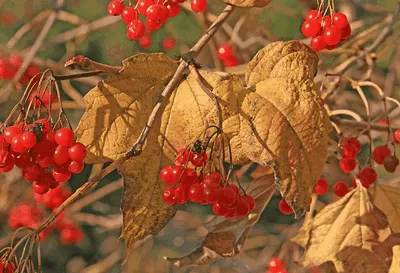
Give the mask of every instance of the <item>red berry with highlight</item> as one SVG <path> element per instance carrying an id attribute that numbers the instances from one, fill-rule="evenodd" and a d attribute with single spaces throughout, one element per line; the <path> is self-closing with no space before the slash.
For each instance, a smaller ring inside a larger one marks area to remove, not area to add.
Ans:
<path id="1" fill-rule="evenodd" d="M 314 20 L 322 17 L 322 14 L 317 10 L 312 10 L 308 11 L 305 17 L 305 20 Z"/>
<path id="2" fill-rule="evenodd" d="M 321 29 L 321 22 L 318 20 L 306 20 L 302 25 L 302 32 L 305 37 L 312 37 L 318 35 Z"/>
<path id="3" fill-rule="evenodd" d="M 340 41 L 341 37 L 341 33 L 339 29 L 335 26 L 331 26 L 326 29 L 323 34 L 323 38 L 326 44 L 329 45 L 337 45 Z"/>
<path id="4" fill-rule="evenodd" d="M 31 132 L 24 132 L 21 137 L 21 142 L 24 147 L 29 149 L 34 147 L 35 146 L 37 142 L 37 138 L 35 134 Z"/>
<path id="5" fill-rule="evenodd" d="M 356 160 L 353 158 L 342 158 L 339 163 L 340 168 L 346 173 L 349 173 L 355 169 L 356 165 Z"/>
<path id="6" fill-rule="evenodd" d="M 85 158 L 87 154 L 87 151 L 86 146 L 79 142 L 78 142 L 73 145 L 74 146 L 69 147 L 68 151 L 68 155 L 71 160 L 76 161 L 83 161 Z"/>
<path id="7" fill-rule="evenodd" d="M 289 206 L 284 198 L 282 198 L 279 202 L 278 206 L 280 211 L 282 211 L 280 212 L 286 215 L 292 214 L 293 213 L 293 209 Z"/>
<path id="8" fill-rule="evenodd" d="M 204 12 L 206 10 L 207 6 L 207 0 L 191 0 L 191 7 L 192 11 L 196 12 L 196 13 L 200 12 Z"/>
<path id="9" fill-rule="evenodd" d="M 284 267 L 282 261 L 277 257 L 273 257 L 273 259 L 272 257 L 268 263 L 268 266 L 269 270 L 273 271 L 273 272 L 281 270 Z"/>
<path id="10" fill-rule="evenodd" d="M 313 37 L 310 43 L 311 48 L 315 50 L 315 51 L 319 51 L 325 49 L 327 45 L 325 41 L 321 35 Z"/>
<path id="11" fill-rule="evenodd" d="M 133 21 L 138 19 L 138 14 L 136 10 L 132 7 L 128 7 L 130 6 L 123 8 L 121 15 L 123 21 L 127 24 L 128 24 Z"/>
<path id="12" fill-rule="evenodd" d="M 61 146 L 68 147 L 72 146 L 74 142 L 75 137 L 74 133 L 71 129 L 67 128 L 61 128 L 56 131 L 55 138 L 56 143 Z"/>
<path id="13" fill-rule="evenodd" d="M 335 26 L 339 29 L 344 29 L 349 23 L 346 15 L 340 12 L 333 14 L 333 21 L 332 19 L 334 26 Z"/>
<path id="14" fill-rule="evenodd" d="M 170 186 L 165 189 L 163 193 L 163 197 L 164 201 L 168 204 L 175 204 L 176 202 L 174 198 L 175 192 L 175 191 L 174 187 Z"/>
<path id="15" fill-rule="evenodd" d="M 132 20 L 127 26 L 127 37 L 132 40 L 139 40 L 144 35 L 145 31 L 145 27 L 144 23 L 139 20 Z"/>
<path id="16" fill-rule="evenodd" d="M 224 44 L 219 47 L 217 53 L 218 58 L 222 60 L 226 60 L 227 59 L 233 55 L 231 46 L 228 44 Z"/>
<path id="17" fill-rule="evenodd" d="M 108 6 L 108 14 L 114 16 L 120 15 L 122 12 L 124 8 L 124 3 L 119 0 L 114 0 L 110 2 Z"/>
<path id="18" fill-rule="evenodd" d="M 204 189 L 202 185 L 198 183 L 191 185 L 188 191 L 188 199 L 189 201 L 199 203 L 203 201 L 204 199 Z"/>

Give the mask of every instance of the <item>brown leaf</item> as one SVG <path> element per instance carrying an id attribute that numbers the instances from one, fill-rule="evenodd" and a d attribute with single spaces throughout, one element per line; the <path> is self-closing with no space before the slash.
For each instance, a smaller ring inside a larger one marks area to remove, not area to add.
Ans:
<path id="1" fill-rule="evenodd" d="M 177 66 L 173 61 L 163 54 L 139 54 L 124 61 L 124 68 L 119 74 L 112 76 L 101 82 L 85 96 L 88 107 L 78 126 L 77 133 L 78 140 L 86 145 L 89 145 L 87 163 L 99 163 L 118 159 L 129 149 L 141 132 L 147 121 L 148 117 L 165 85 L 173 74 Z M 167 205 L 162 199 L 162 193 L 166 185 L 159 180 L 159 171 L 165 164 L 171 164 L 171 160 L 164 154 L 173 153 L 165 145 L 165 140 L 160 136 L 166 132 L 166 127 L 161 128 L 161 118 L 157 118 L 147 140 L 143 153 L 138 157 L 128 161 L 119 169 L 124 179 L 124 190 L 121 207 L 124 218 L 124 226 L 122 235 L 129 249 L 134 242 L 151 234 L 157 234 L 176 212 L 176 206 Z"/>
<path id="2" fill-rule="evenodd" d="M 239 7 L 263 7 L 267 5 L 272 1 L 270 0 L 222 0 L 227 4 L 228 4 Z"/>
<path id="3" fill-rule="evenodd" d="M 310 224 L 304 226 L 299 234 L 292 240 L 298 242 L 305 247 L 305 252 L 300 264 L 305 267 L 309 267 L 318 266 L 329 261 L 333 262 L 338 272 L 354 273 L 359 272 L 384 272 L 382 271 L 375 271 L 378 265 L 382 267 L 386 262 L 387 256 L 390 251 L 387 251 L 387 247 L 394 244 L 398 241 L 398 237 L 390 236 L 391 232 L 388 222 L 384 213 L 374 206 L 370 199 L 368 192 L 364 187 L 359 186 L 336 202 L 328 205 L 316 215 Z M 373 253 L 379 250 L 380 254 Z M 365 268 L 369 270 L 360 270 Z"/>
<path id="4" fill-rule="evenodd" d="M 250 184 L 250 188 L 246 191 L 256 197 L 256 209 L 246 217 L 232 222 L 221 217 L 216 217 L 208 223 L 207 229 L 210 231 L 199 247 L 190 253 L 180 258 L 172 258 L 166 257 L 165 259 L 174 263 L 175 265 L 180 267 L 194 265 L 203 265 L 223 258 L 236 256 L 242 249 L 247 238 L 253 227 L 259 219 L 263 211 L 269 202 L 275 190 L 274 182 L 274 178 L 272 174 L 259 178 Z"/>
<path id="5" fill-rule="evenodd" d="M 369 188 L 369 192 L 372 198 L 374 205 L 378 207 L 379 209 L 383 211 L 388 218 L 391 229 L 395 232 L 400 232 L 400 189 L 396 188 L 386 185 L 377 184 Z"/>
<path id="6" fill-rule="evenodd" d="M 291 78 L 300 81 L 312 80 L 314 77 L 317 70 L 318 58 L 314 51 L 310 49 L 307 45 L 299 41 L 293 41 L 285 42 L 281 41 L 279 42 L 271 43 L 259 51 L 253 59 L 248 64 L 246 75 L 246 81 L 248 85 L 254 86 L 258 83 L 269 78 Z"/>
<path id="7" fill-rule="evenodd" d="M 263 176 L 272 172 L 274 172 L 273 171 L 269 165 L 265 166 L 257 165 L 256 169 L 251 173 L 251 177 L 254 179 L 258 179 L 256 178 Z"/>
<path id="8" fill-rule="evenodd" d="M 400 246 L 398 245 L 396 246 L 394 246 L 392 250 L 393 250 L 393 256 L 392 263 L 390 268 L 389 273 L 396 273 L 400 272 Z"/>

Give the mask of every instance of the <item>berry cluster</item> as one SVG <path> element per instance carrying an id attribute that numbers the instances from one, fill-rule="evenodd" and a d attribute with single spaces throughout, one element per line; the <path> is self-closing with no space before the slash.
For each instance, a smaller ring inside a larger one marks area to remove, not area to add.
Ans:
<path id="1" fill-rule="evenodd" d="M 0 261 L 0 272 L 9 273 L 13 273 L 16 267 L 14 263 L 10 262 L 9 262 L 6 267 L 6 261 Z"/>
<path id="2" fill-rule="evenodd" d="M 169 185 L 176 184 L 166 188 L 163 195 L 164 201 L 169 204 L 183 204 L 189 201 L 205 205 L 210 204 L 215 215 L 220 216 L 224 216 L 229 219 L 245 216 L 255 209 L 255 200 L 250 194 L 241 194 L 238 186 L 225 182 L 220 172 L 212 171 L 204 175 L 198 172 L 196 168 L 205 166 L 208 160 L 208 156 L 203 150 L 199 153 L 195 153 L 187 149 L 182 149 L 178 152 L 177 165 L 166 166 L 161 170 L 160 177 L 163 182 Z M 195 168 L 188 168 L 189 162 Z"/>
<path id="3" fill-rule="evenodd" d="M 319 51 L 325 49 L 331 50 L 337 47 L 341 43 L 345 41 L 351 34 L 351 28 L 346 15 L 340 12 L 336 13 L 333 13 L 329 16 L 323 16 L 320 10 L 310 10 L 306 15 L 305 21 L 302 25 L 302 32 L 305 37 L 312 37 L 310 45 L 314 50 Z"/>
<path id="4" fill-rule="evenodd" d="M 108 14 L 114 16 L 121 16 L 123 21 L 127 24 L 127 37 L 132 40 L 138 40 L 144 36 L 147 27 L 150 32 L 158 29 L 170 18 L 178 16 L 181 10 L 180 5 L 178 4 L 185 2 L 185 0 L 170 0 L 166 1 L 152 0 L 139 0 L 134 7 L 124 5 L 124 0 L 112 0 L 108 6 Z M 191 7 L 194 12 L 204 12 L 207 6 L 207 0 L 191 0 Z M 139 14 L 146 17 L 144 24 L 139 18 Z M 148 44 L 148 38 L 146 43 L 143 41 L 144 44 Z"/>
<path id="5" fill-rule="evenodd" d="M 383 165 L 386 171 L 391 173 L 395 172 L 399 164 L 399 160 L 396 156 L 392 154 L 391 150 L 385 145 L 381 145 L 383 146 L 377 146 L 374 150 L 372 154 L 374 160 L 377 164 L 382 165 Z"/>
<path id="6" fill-rule="evenodd" d="M 0 172 L 6 173 L 12 170 L 15 166 L 21 169 L 23 177 L 28 181 L 32 181 L 32 187 L 34 191 L 39 194 L 43 194 L 47 192 L 51 189 L 56 189 L 60 182 L 65 182 L 69 180 L 72 174 L 78 174 L 83 170 L 84 166 L 83 161 L 87 153 L 86 148 L 83 144 L 76 142 L 74 132 L 68 128 L 61 128 L 56 131 L 52 130 L 49 122 L 45 119 L 39 119 L 32 123 L 28 124 L 20 122 L 12 126 L 6 127 L 0 137 Z"/>
<path id="7" fill-rule="evenodd" d="M 218 58 L 222 60 L 226 68 L 227 67 L 232 67 L 237 66 L 239 61 L 238 60 L 236 56 L 233 53 L 232 47 L 228 44 L 224 44 L 219 47 L 217 53 Z"/>
<path id="8" fill-rule="evenodd" d="M 266 272 L 267 273 L 288 273 L 288 272 L 285 268 L 280 258 L 276 257 L 274 257 L 270 259 L 268 263 L 268 268 Z"/>
<path id="9" fill-rule="evenodd" d="M 9 214 L 8 219 L 8 226 L 13 229 L 16 229 L 22 227 L 37 228 L 42 220 L 43 218 L 42 214 L 38 208 L 34 206 L 27 203 L 20 203 L 13 207 Z"/>
<path id="10" fill-rule="evenodd" d="M 342 156 L 339 163 L 340 168 L 346 173 L 349 173 L 354 170 L 357 164 L 356 158 L 359 153 L 361 150 L 361 145 L 359 141 L 355 138 L 353 138 L 355 137 L 345 138 L 342 144 L 341 150 Z"/>
<path id="11" fill-rule="evenodd" d="M 12 80 L 17 72 L 20 68 L 23 62 L 23 60 L 20 56 L 12 55 L 7 58 L 3 56 L 0 55 L 0 80 Z M 21 78 L 20 77 L 19 83 L 24 84 L 28 83 L 32 77 L 41 72 L 41 69 L 37 66 L 33 64 L 30 64 Z"/>

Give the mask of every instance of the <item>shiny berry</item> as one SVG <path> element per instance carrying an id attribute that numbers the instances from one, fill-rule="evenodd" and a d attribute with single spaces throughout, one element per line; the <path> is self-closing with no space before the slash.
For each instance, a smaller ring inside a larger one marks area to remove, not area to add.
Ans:
<path id="1" fill-rule="evenodd" d="M 220 188 L 218 191 L 218 198 L 221 205 L 228 206 L 226 207 L 231 206 L 236 202 L 237 202 L 238 198 L 239 198 L 235 191 L 232 188 L 228 187 L 223 187 L 225 188 Z"/>
<path id="2" fill-rule="evenodd" d="M 202 150 L 199 154 L 195 154 L 191 160 L 191 163 L 196 167 L 200 167 L 204 166 L 207 162 L 208 160 L 208 158 L 207 154 L 203 151 Z"/>
<path id="3" fill-rule="evenodd" d="M 164 4 L 167 8 L 169 13 L 169 17 L 175 17 L 179 15 L 181 8 L 180 10 L 180 5 L 172 0 L 173 1 L 168 1 Z"/>
<path id="4" fill-rule="evenodd" d="M 61 128 L 56 131 L 55 138 L 56 143 L 61 146 L 68 147 L 72 146 L 74 142 L 75 137 L 74 133 L 71 129 L 67 128 Z"/>
<path id="5" fill-rule="evenodd" d="M 182 185 L 178 185 L 175 189 L 174 196 L 174 200 L 179 204 L 183 204 L 187 202 L 188 200 L 188 192 L 187 188 Z"/>
<path id="6" fill-rule="evenodd" d="M 343 158 L 339 161 L 339 165 L 343 172 L 348 173 L 349 173 L 355 169 L 356 165 L 356 160 L 353 158 Z"/>
<path id="7" fill-rule="evenodd" d="M 247 203 L 247 198 L 241 197 L 238 202 L 238 203 L 235 208 L 235 215 L 238 217 L 243 217 L 247 215 L 250 211 L 250 207 L 248 201 Z"/>
<path id="8" fill-rule="evenodd" d="M 114 16 L 120 15 L 122 12 L 124 8 L 124 3 L 119 0 L 114 0 L 110 2 L 108 6 L 108 14 Z"/>
<path id="9" fill-rule="evenodd" d="M 204 186 L 213 188 L 217 188 L 219 185 L 221 180 L 221 176 L 219 172 L 214 171 L 210 173 L 206 174 L 202 182 Z"/>
<path id="10" fill-rule="evenodd" d="M 191 7 L 192 11 L 196 12 L 196 13 L 200 12 L 204 12 L 206 10 L 207 6 L 207 0 L 191 0 Z"/>
<path id="11" fill-rule="evenodd" d="M 400 129 L 397 129 L 394 133 L 394 139 L 396 143 L 400 143 Z"/>
<path id="12" fill-rule="evenodd" d="M 352 30 L 351 31 L 351 27 L 349 23 L 345 28 L 341 29 L 340 28 L 341 36 L 341 41 L 343 41 L 347 39 L 351 34 Z"/>
<path id="13" fill-rule="evenodd" d="M 174 187 L 170 186 L 165 189 L 163 193 L 163 197 L 164 201 L 168 204 L 172 204 L 176 203 L 175 198 L 174 200 L 175 191 Z"/>
<path id="14" fill-rule="evenodd" d="M 35 146 L 37 142 L 37 138 L 35 134 L 31 132 L 24 132 L 21 137 L 21 141 L 23 146 L 29 149 L 34 147 Z"/>
<path id="15" fill-rule="evenodd" d="M 340 181 L 336 182 L 333 188 L 333 191 L 335 195 L 339 197 L 343 197 L 345 195 L 349 192 L 349 189 L 347 183 L 343 181 Z"/>
<path id="16" fill-rule="evenodd" d="M 132 20 L 127 26 L 127 37 L 132 40 L 138 40 L 144 35 L 145 31 L 145 27 L 144 23 L 139 20 Z"/>
<path id="17" fill-rule="evenodd" d="M 330 16 L 324 16 L 321 22 L 321 27 L 323 31 L 329 27 L 332 26 L 332 21 Z"/>
<path id="18" fill-rule="evenodd" d="M 40 172 L 40 167 L 36 164 L 32 163 L 28 163 L 22 170 L 22 174 L 25 179 L 29 181 L 33 181 L 39 178 Z"/>
<path id="19" fill-rule="evenodd" d="M 138 12 L 132 7 L 128 7 L 130 6 L 123 8 L 121 15 L 123 21 L 127 24 L 128 24 L 133 21 L 138 19 Z"/>
<path id="20" fill-rule="evenodd" d="M 48 192 L 49 190 L 49 186 L 45 180 L 37 180 L 39 181 L 34 181 L 32 184 L 32 188 L 35 193 L 40 194 L 44 194 Z"/>
<path id="21" fill-rule="evenodd" d="M 61 165 L 62 165 L 68 162 L 70 159 L 68 155 L 68 147 L 58 146 L 57 147 L 54 152 L 53 159 L 56 164 Z"/>
<path id="22" fill-rule="evenodd" d="M 327 45 L 325 41 L 321 35 L 320 36 L 316 36 L 312 38 L 310 44 L 311 48 L 315 50 L 315 51 L 319 51 L 325 49 Z"/>
<path id="23" fill-rule="evenodd" d="M 62 166 L 58 166 L 53 169 L 52 174 L 55 180 L 62 183 L 63 182 L 65 182 L 69 180 L 71 176 L 71 172 L 66 168 L 68 167 Z"/>
<path id="24" fill-rule="evenodd" d="M 309 11 L 308 11 L 305 17 L 305 20 L 314 20 L 320 18 L 321 18 L 322 14 L 317 10 L 311 10 Z"/>
<path id="25" fill-rule="evenodd" d="M 226 60 L 227 59 L 233 55 L 232 51 L 232 47 L 228 44 L 224 44 L 219 47 L 217 53 L 218 58 L 222 60 Z"/>
<path id="26" fill-rule="evenodd" d="M 68 166 L 68 170 L 73 174 L 77 174 L 81 173 L 84 168 L 84 163 L 81 161 L 71 161 Z"/>
<path id="27" fill-rule="evenodd" d="M 220 203 L 218 202 L 217 202 L 212 205 L 212 209 L 215 215 L 220 216 L 225 216 L 230 212 L 228 208 Z"/>
<path id="28" fill-rule="evenodd" d="M 321 25 L 320 21 L 316 20 L 307 20 L 309 21 L 305 21 L 302 25 L 302 32 L 305 37 L 312 37 L 318 35 L 321 29 Z"/>
<path id="29" fill-rule="evenodd" d="M 340 12 L 333 14 L 333 25 L 337 27 L 339 29 L 344 29 L 349 23 L 346 15 Z"/>
<path id="30" fill-rule="evenodd" d="M 86 146 L 79 142 L 78 142 L 68 148 L 68 155 L 71 160 L 76 161 L 83 161 L 85 158 L 87 154 L 87 151 Z"/>
<path id="31" fill-rule="evenodd" d="M 351 145 L 344 145 L 346 146 L 342 146 L 342 156 L 345 158 L 355 158 L 357 155 L 358 154 L 357 149 L 355 146 Z"/>
<path id="32" fill-rule="evenodd" d="M 358 175 L 358 177 L 364 186 L 368 186 L 376 182 L 378 177 L 377 173 L 373 168 L 367 167 L 365 168 L 363 168 Z"/>
<path id="33" fill-rule="evenodd" d="M 219 197 L 218 190 L 214 188 L 206 187 L 203 186 L 203 192 L 204 200 L 211 204 L 212 204 L 219 200 Z"/>
<path id="34" fill-rule="evenodd" d="M 281 270 L 284 267 L 282 261 L 278 257 L 274 257 L 269 260 L 268 265 L 269 270 L 273 271 L 273 272 Z"/>
<path id="35" fill-rule="evenodd" d="M 203 201 L 204 199 L 204 189 L 202 185 L 198 183 L 191 185 L 188 191 L 188 199 L 189 201 L 198 203 Z"/>
<path id="36" fill-rule="evenodd" d="M 22 134 L 22 129 L 17 126 L 10 126 L 5 129 L 3 135 L 4 139 L 7 143 L 11 144 L 14 137 Z"/>
<path id="37" fill-rule="evenodd" d="M 335 26 L 327 27 L 323 34 L 323 38 L 326 44 L 329 45 L 337 45 L 340 41 L 341 37 L 341 33 L 339 29 Z"/>
<path id="38" fill-rule="evenodd" d="M 278 206 L 280 211 L 282 211 L 280 212 L 286 215 L 292 214 L 293 212 L 293 210 L 288 204 L 284 198 L 282 198 L 279 202 Z"/>
<path id="39" fill-rule="evenodd" d="M 190 150 L 186 149 L 182 149 L 178 151 L 177 162 L 181 164 L 186 164 L 186 163 L 191 161 L 194 155 Z"/>

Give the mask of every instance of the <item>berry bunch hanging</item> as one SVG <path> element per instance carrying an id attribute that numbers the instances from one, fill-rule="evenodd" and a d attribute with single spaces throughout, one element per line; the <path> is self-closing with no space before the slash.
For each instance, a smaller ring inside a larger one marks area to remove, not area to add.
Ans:
<path id="1" fill-rule="evenodd" d="M 164 23 L 168 21 L 168 19 L 178 16 L 181 10 L 180 4 L 187 0 L 170 0 L 166 1 L 152 0 L 138 0 L 135 6 L 130 3 L 126 7 L 123 0 L 112 0 L 108 6 L 108 14 L 114 16 L 121 16 L 122 20 L 127 24 L 126 34 L 129 39 L 134 40 L 138 40 L 144 37 L 146 30 L 150 31 L 154 31 L 162 27 Z M 191 7 L 194 12 L 204 12 L 207 6 L 207 0 L 191 0 Z M 146 19 L 144 21 L 140 20 L 139 15 L 143 15 Z M 142 42 L 144 45 L 149 44 L 144 41 Z"/>
<path id="2" fill-rule="evenodd" d="M 16 267 L 14 263 L 12 262 L 8 262 L 7 264 L 6 260 L 0 260 L 0 272 L 9 273 L 13 273 Z"/>
<path id="3" fill-rule="evenodd" d="M 214 170 L 205 174 L 201 174 L 201 168 L 205 166 L 208 162 L 208 157 L 204 149 L 197 153 L 183 147 L 178 153 L 176 161 L 176 165 L 166 166 L 160 171 L 160 177 L 163 182 L 169 185 L 175 185 L 167 187 L 164 192 L 164 201 L 169 204 L 183 204 L 189 201 L 194 203 L 198 203 L 203 205 L 210 204 L 215 215 L 230 218 L 243 217 L 255 209 L 255 199 L 250 195 L 245 193 L 241 193 L 238 186 L 227 181 L 219 171 Z"/>
<path id="4" fill-rule="evenodd" d="M 227 67 L 233 67 L 238 65 L 239 61 L 237 57 L 233 54 L 233 50 L 231 46 L 228 44 L 223 44 L 218 48 L 217 53 L 218 58 L 222 60 L 226 68 Z"/>
<path id="5" fill-rule="evenodd" d="M 0 138 L 0 172 L 6 173 L 11 171 L 14 167 L 21 168 L 23 177 L 32 183 L 33 192 L 40 194 L 44 194 L 50 190 L 58 187 L 59 183 L 65 182 L 69 180 L 72 174 L 78 174 L 83 170 L 84 166 L 83 160 L 85 159 L 87 151 L 85 146 L 79 142 L 75 142 L 75 134 L 69 125 L 69 121 L 63 111 L 59 91 L 57 86 L 60 111 L 57 120 L 54 122 L 51 115 L 52 111 L 52 87 L 55 82 L 50 82 L 50 88 L 45 89 L 41 86 L 44 80 L 43 75 L 40 81 L 31 81 L 18 105 L 12 111 L 1 129 Z M 44 104 L 42 100 L 47 92 L 49 97 L 49 108 Z M 63 127 L 63 121 L 68 123 L 68 127 Z M 35 94 L 34 99 L 32 99 L 32 94 Z M 40 116 L 45 112 L 45 117 Z"/>
<path id="6" fill-rule="evenodd" d="M 344 42 L 351 34 L 351 28 L 346 15 L 340 12 L 335 12 L 334 7 L 334 0 L 328 2 L 328 6 L 324 11 L 324 3 L 322 2 L 317 10 L 311 10 L 306 14 L 304 23 L 303 23 L 301 28 L 302 34 L 306 37 L 311 38 L 310 46 L 316 51 L 319 51 L 324 49 L 331 50 L 337 47 L 339 44 Z"/>
<path id="7" fill-rule="evenodd" d="M 8 58 L 4 56 L 0 55 L 0 80 L 12 80 L 17 72 L 20 68 L 22 66 L 23 60 L 21 57 L 14 55 L 10 55 Z M 22 76 L 19 80 L 19 83 L 23 84 L 27 84 L 30 80 L 32 77 L 41 72 L 41 69 L 37 66 L 33 64 L 30 64 L 23 75 Z"/>

